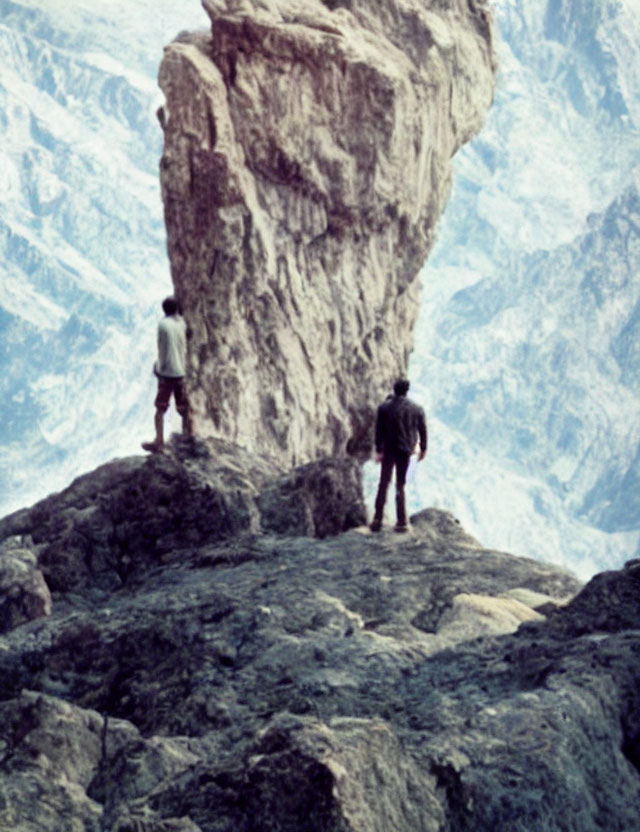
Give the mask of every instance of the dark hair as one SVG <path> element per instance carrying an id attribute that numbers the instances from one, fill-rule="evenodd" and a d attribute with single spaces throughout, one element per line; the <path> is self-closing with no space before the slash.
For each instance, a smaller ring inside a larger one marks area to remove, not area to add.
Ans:
<path id="1" fill-rule="evenodd" d="M 162 303 L 162 307 L 165 315 L 170 316 L 174 314 L 179 311 L 179 305 L 175 297 L 171 296 L 164 299 Z"/>
<path id="2" fill-rule="evenodd" d="M 410 381 L 404 378 L 400 378 L 395 381 L 393 389 L 396 396 L 401 396 L 406 395 L 409 389 L 410 385 Z"/>

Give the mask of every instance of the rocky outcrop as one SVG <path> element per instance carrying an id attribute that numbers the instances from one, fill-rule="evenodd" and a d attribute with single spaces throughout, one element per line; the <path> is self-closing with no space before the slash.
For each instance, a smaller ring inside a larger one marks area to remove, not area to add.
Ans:
<path id="1" fill-rule="evenodd" d="M 277 533 L 323 537 L 337 534 L 367 521 L 362 494 L 360 465 L 350 458 L 326 459 L 285 472 L 271 459 L 253 455 L 220 439 L 198 440 L 187 444 L 176 435 L 164 454 L 115 460 L 76 480 L 64 491 L 0 521 L 0 539 L 11 536 L 14 542 L 26 533 L 38 553 L 38 564 L 53 592 L 74 592 L 89 585 L 105 590 L 118 588 L 162 562 L 172 551 L 183 550 L 248 533 Z M 15 560 L 17 553 L 12 550 L 3 558 L 0 548 L 0 591 L 5 590 L 6 602 L 0 601 L 0 615 L 14 597 L 15 571 L 9 572 L 9 554 Z"/>
<path id="2" fill-rule="evenodd" d="M 33 552 L 23 547 L 19 541 L 9 538 L 0 545 L 0 633 L 8 631 L 24 623 L 49 614 L 51 610 L 51 597 L 49 589 L 41 572 L 37 567 L 37 559 Z"/>
<path id="3" fill-rule="evenodd" d="M 248 448 L 265 450 L 288 465 L 342 453 L 346 445 L 354 454 L 368 451 L 372 412 L 394 377 L 406 369 L 417 308 L 417 275 L 431 246 L 435 225 L 449 192 L 451 155 L 480 127 L 493 95 L 493 61 L 490 20 L 484 0 L 340 2 L 313 0 L 204 0 L 212 23 L 210 33 L 182 36 L 166 49 L 159 76 L 167 102 L 160 114 L 165 137 L 161 176 L 173 280 L 192 331 L 189 363 L 193 402 L 198 433 L 222 436 Z"/>
<path id="4" fill-rule="evenodd" d="M 497 829 L 545 832 L 635 829 L 640 805 L 640 564 L 598 576 L 585 588 L 561 569 L 483 548 L 445 511 L 427 510 L 413 517 L 411 534 L 371 534 L 365 525 L 322 539 L 298 535 L 300 518 L 318 516 L 318 486 L 304 490 L 311 479 L 324 483 L 334 513 L 331 491 L 345 476 L 327 462 L 312 479 L 308 467 L 282 476 L 276 465 L 213 440 L 187 448 L 176 442 L 168 453 L 150 458 L 115 461 L 33 507 L 0 521 L 0 538 L 29 550 L 52 587 L 52 614 L 14 628 L 0 640 L 0 828 L 31 832 L 77 829 L 94 832 L 256 832 L 266 830 L 325 832 L 493 832 Z M 53 553 L 67 552 L 67 568 L 54 563 Z M 127 569 L 123 569 L 123 540 L 130 540 Z M 305 510 L 294 513 L 294 493 Z M 281 535 L 269 523 L 280 517 Z"/>

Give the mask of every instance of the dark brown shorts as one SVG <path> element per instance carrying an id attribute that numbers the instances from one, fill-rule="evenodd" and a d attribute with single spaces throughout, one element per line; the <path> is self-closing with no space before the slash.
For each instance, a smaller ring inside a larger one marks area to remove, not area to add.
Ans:
<path id="1" fill-rule="evenodd" d="M 182 415 L 186 414 L 188 410 L 188 401 L 183 378 L 174 378 L 158 376 L 158 392 L 154 403 L 156 408 L 164 413 L 168 409 L 172 393 L 174 397 L 177 411 Z"/>

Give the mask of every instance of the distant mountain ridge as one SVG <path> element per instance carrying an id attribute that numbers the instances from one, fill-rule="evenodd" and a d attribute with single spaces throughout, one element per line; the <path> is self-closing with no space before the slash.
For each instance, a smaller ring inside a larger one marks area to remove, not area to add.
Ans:
<path id="1" fill-rule="evenodd" d="M 493 546 L 565 563 L 585 576 L 607 565 L 618 565 L 638 550 L 638 439 L 637 435 L 638 317 L 637 187 L 633 172 L 639 164 L 640 80 L 638 5 L 632 2 L 549 2 L 501 0 L 493 5 L 500 34 L 498 87 L 494 107 L 478 140 L 456 156 L 453 193 L 425 274 L 421 317 L 416 332 L 410 376 L 430 415 L 431 452 L 412 484 L 414 508 L 433 504 L 456 512 L 470 531 Z M 157 176 L 161 137 L 154 110 L 161 100 L 155 77 L 163 46 L 180 31 L 209 23 L 199 4 L 116 0 L 104 16 L 80 0 L 0 0 L 0 164 L 5 178 L 0 219 L 0 515 L 65 486 L 73 476 L 117 455 L 133 453 L 149 430 L 156 303 L 170 287 Z M 599 344 L 577 342 L 568 330 L 576 324 Z M 562 276 L 561 309 L 550 273 Z M 579 373 L 568 385 L 562 365 Z"/>
<path id="2" fill-rule="evenodd" d="M 0 326 L 0 514 L 64 485 L 73 476 L 118 453 L 134 451 L 150 420 L 155 321 L 163 293 L 171 292 L 157 170 L 162 135 L 154 112 L 162 98 L 155 79 L 163 46 L 185 26 L 203 25 L 206 19 L 197 1 L 179 10 L 170 2 L 155 3 L 152 15 L 146 1 L 114 2 L 105 17 L 79 0 L 61 3 L 0 0 L 0 135 L 0 164 L 5 182 L 0 199 Z"/>
<path id="3" fill-rule="evenodd" d="M 424 271 L 423 301 L 411 371 L 430 403 L 437 446 L 429 469 L 419 469 L 415 502 L 448 506 L 480 537 L 490 536 L 495 544 L 566 564 L 586 575 L 597 566 L 619 564 L 639 550 L 640 510 L 637 495 L 640 437 L 640 359 L 637 343 L 640 309 L 640 144 L 638 137 L 640 10 L 632 3 L 551 3 L 499 2 L 497 9 L 499 70 L 495 103 L 482 134 L 459 154 L 452 197 L 441 225 L 439 241 Z"/>

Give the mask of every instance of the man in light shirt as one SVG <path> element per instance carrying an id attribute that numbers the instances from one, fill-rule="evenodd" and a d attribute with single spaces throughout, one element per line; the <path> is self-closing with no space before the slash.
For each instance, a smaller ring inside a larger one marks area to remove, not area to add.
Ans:
<path id="1" fill-rule="evenodd" d="M 192 432 L 188 401 L 184 382 L 186 359 L 186 346 L 187 334 L 185 321 L 180 313 L 179 306 L 175 298 L 169 297 L 163 301 L 162 306 L 165 316 L 158 324 L 158 358 L 153 369 L 158 379 L 158 390 L 155 401 L 155 438 L 153 442 L 142 442 L 143 449 L 152 453 L 161 451 L 164 445 L 164 415 L 168 409 L 171 397 L 173 394 L 177 411 L 181 415 L 183 434 L 190 437 Z"/>

